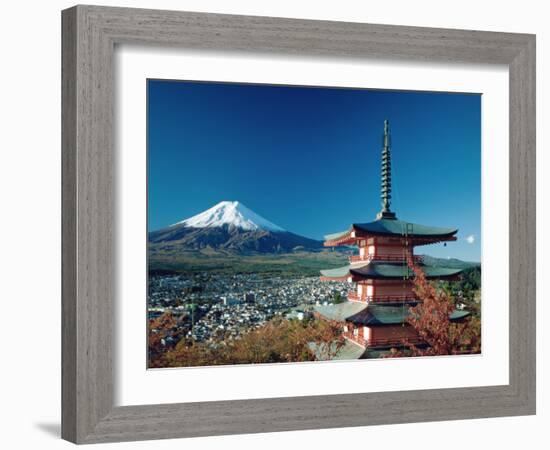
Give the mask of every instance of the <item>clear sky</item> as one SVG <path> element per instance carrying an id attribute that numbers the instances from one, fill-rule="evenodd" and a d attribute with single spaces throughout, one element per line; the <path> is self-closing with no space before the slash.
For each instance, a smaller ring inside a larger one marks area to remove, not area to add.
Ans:
<path id="1" fill-rule="evenodd" d="M 464 94 L 215 83 L 157 80 L 148 80 L 148 228 L 153 231 L 201 212 L 222 200 L 239 201 L 260 215 L 289 231 L 319 240 L 325 234 L 346 230 L 352 222 L 373 221 L 380 208 L 380 158 L 384 118 L 389 120 L 392 139 L 393 200 L 392 209 L 401 220 L 428 225 L 459 228 L 457 242 L 420 248 L 419 252 L 441 257 L 451 257 L 480 262 L 481 164 L 481 95 Z"/>

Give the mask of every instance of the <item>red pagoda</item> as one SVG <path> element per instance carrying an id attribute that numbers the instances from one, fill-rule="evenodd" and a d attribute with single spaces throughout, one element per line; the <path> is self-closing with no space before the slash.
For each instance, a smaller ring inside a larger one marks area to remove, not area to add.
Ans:
<path id="1" fill-rule="evenodd" d="M 462 270 L 451 268 L 424 265 L 421 257 L 414 255 L 414 247 L 456 240 L 457 229 L 435 227 L 410 223 L 399 219 L 390 209 L 391 199 L 391 145 L 388 119 L 385 119 L 382 150 L 381 181 L 381 210 L 374 221 L 366 223 L 355 223 L 346 231 L 325 236 L 325 247 L 358 246 L 359 253 L 350 257 L 348 266 L 322 271 L 321 281 L 346 281 L 354 285 L 344 303 L 315 306 L 316 315 L 328 320 L 342 322 L 346 344 L 336 357 L 340 359 L 375 357 L 393 347 L 403 345 L 404 340 L 420 345 L 422 344 L 414 329 L 407 321 L 410 307 L 420 303 L 413 291 L 414 275 L 408 264 L 409 257 L 422 269 L 428 279 L 456 280 Z M 470 312 L 454 310 L 450 318 L 454 321 L 466 317 Z"/>

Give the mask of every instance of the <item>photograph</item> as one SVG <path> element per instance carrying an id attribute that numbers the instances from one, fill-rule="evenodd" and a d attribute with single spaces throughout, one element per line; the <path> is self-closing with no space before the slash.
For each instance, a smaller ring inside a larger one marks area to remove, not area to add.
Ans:
<path id="1" fill-rule="evenodd" d="M 507 450 L 546 448 L 550 418 L 550 389 L 542 389 L 550 363 L 550 338 L 544 310 L 550 205 L 543 195 L 550 191 L 550 161 L 544 143 L 550 101 L 548 53 L 550 29 L 545 2 L 462 2 L 446 8 L 434 0 L 377 2 L 106 0 L 96 4 L 35 0 L 3 3 L 3 120 L 2 213 L 4 304 L 8 316 L 1 328 L 8 351 L 2 373 L 3 449 L 67 450 L 70 445 L 92 445 L 91 450 L 166 450 L 182 446 L 197 450 L 277 450 L 303 447 L 330 450 L 352 445 L 411 450 L 460 450 L 469 445 Z M 29 329 L 8 314 L 19 311 L 36 318 Z M 37 337 L 39 351 L 30 352 L 23 344 Z"/>
<path id="2" fill-rule="evenodd" d="M 348 87 L 276 85 L 161 79 L 147 79 L 147 369 L 271 363 L 288 363 L 481 354 L 481 238 L 481 94 L 473 92 L 445 92 L 388 90 Z"/>

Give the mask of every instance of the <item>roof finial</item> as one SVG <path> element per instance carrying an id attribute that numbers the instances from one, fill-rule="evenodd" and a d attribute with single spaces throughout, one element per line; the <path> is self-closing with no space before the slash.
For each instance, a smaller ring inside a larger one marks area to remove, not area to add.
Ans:
<path id="1" fill-rule="evenodd" d="M 389 128 L 389 122 L 386 118 L 384 121 L 384 128 L 382 152 L 381 175 L 381 200 L 382 210 L 377 214 L 377 219 L 395 219 L 396 217 L 395 213 L 390 211 L 391 197 L 391 140 Z"/>

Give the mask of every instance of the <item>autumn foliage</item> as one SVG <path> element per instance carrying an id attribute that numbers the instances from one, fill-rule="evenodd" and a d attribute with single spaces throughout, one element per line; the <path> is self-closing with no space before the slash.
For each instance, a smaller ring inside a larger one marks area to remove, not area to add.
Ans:
<path id="1" fill-rule="evenodd" d="M 251 331 L 239 339 L 229 340 L 220 339 L 213 343 L 201 343 L 185 339 L 180 340 L 174 348 L 162 351 L 160 336 L 166 335 L 165 326 L 169 328 L 174 325 L 173 319 L 167 315 L 163 315 L 150 325 L 155 325 L 156 333 L 150 333 L 149 344 L 149 367 L 209 366 L 214 365 L 291 362 L 313 361 L 317 359 L 330 359 L 340 349 L 344 342 L 341 336 L 339 327 L 328 322 L 317 320 L 309 320 L 303 321 L 275 318 L 259 328 Z M 324 354 L 320 355 L 321 350 Z"/>
<path id="2" fill-rule="evenodd" d="M 469 317 L 458 323 L 450 321 L 450 315 L 455 309 L 455 301 L 445 290 L 439 289 L 428 280 L 420 267 L 409 261 L 409 267 L 413 270 L 415 277 L 413 289 L 417 297 L 421 302 L 409 309 L 408 323 L 414 328 L 418 336 L 424 345 L 416 345 L 404 340 L 404 347 L 411 350 L 406 352 L 393 349 L 390 356 L 424 356 L 449 355 L 479 353 L 481 349 L 481 326 L 479 317 Z"/>
<path id="3" fill-rule="evenodd" d="M 177 322 L 170 312 L 166 312 L 155 319 L 149 321 L 148 332 L 148 352 L 150 360 L 157 358 L 163 353 L 165 346 L 166 339 L 176 330 Z"/>

